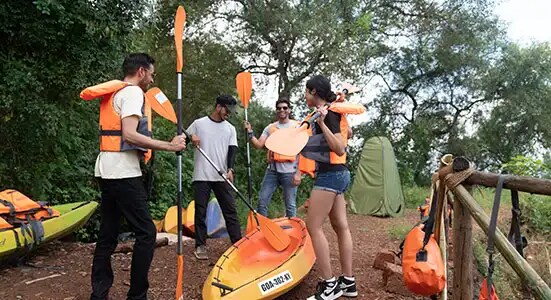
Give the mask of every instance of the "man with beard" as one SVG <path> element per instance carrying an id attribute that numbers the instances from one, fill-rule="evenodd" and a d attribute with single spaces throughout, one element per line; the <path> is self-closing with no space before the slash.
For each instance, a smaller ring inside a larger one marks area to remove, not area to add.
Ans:
<path id="1" fill-rule="evenodd" d="M 108 299 L 109 290 L 113 283 L 114 276 L 111 265 L 111 256 L 117 245 L 121 217 L 124 217 L 135 234 L 136 239 L 132 259 L 130 283 L 127 299 L 147 299 L 148 284 L 148 274 L 155 248 L 156 228 L 150 215 L 140 165 L 140 157 L 147 163 L 151 155 L 151 150 L 180 151 L 186 148 L 184 136 L 176 136 L 169 142 L 151 139 L 151 110 L 143 94 L 153 82 L 155 72 L 154 59 L 145 53 L 134 53 L 126 57 L 122 66 L 124 81 L 114 80 L 87 88 L 81 92 L 81 98 L 89 100 L 101 97 L 100 110 L 100 152 L 95 163 L 95 176 L 98 180 L 101 191 L 101 203 L 100 207 L 101 223 L 93 260 L 91 279 L 92 291 L 91 300 Z"/>
<path id="2" fill-rule="evenodd" d="M 301 173 L 297 168 L 298 156 L 286 156 L 278 154 L 268 150 L 267 155 L 267 168 L 263 179 L 259 196 L 258 212 L 263 215 L 267 216 L 269 204 L 273 194 L 278 186 L 282 186 L 284 199 L 286 208 L 286 217 L 294 217 L 296 214 L 296 199 L 297 187 L 301 182 Z M 276 113 L 277 121 L 266 126 L 258 140 L 254 135 L 251 123 L 245 122 L 245 127 L 247 130 L 249 140 L 254 147 L 262 150 L 269 135 L 279 129 L 294 127 L 298 126 L 298 122 L 290 119 L 291 106 L 288 98 L 280 98 L 276 103 Z"/>
<path id="3" fill-rule="evenodd" d="M 230 239 L 233 244 L 241 239 L 241 231 L 236 209 L 235 200 L 230 191 L 230 187 L 198 150 L 194 148 L 194 167 L 193 180 L 195 207 L 195 236 L 196 248 L 194 254 L 198 260 L 208 260 L 208 253 L 206 245 L 207 232 L 206 221 L 206 210 L 211 191 L 215 194 L 223 214 Z M 200 147 L 226 175 L 229 180 L 233 182 L 234 171 L 233 167 L 237 150 L 237 139 L 235 127 L 227 121 L 237 104 L 236 99 L 229 95 L 221 95 L 217 97 L 214 111 L 209 115 L 194 121 L 187 130 L 191 135 L 193 144 Z"/>

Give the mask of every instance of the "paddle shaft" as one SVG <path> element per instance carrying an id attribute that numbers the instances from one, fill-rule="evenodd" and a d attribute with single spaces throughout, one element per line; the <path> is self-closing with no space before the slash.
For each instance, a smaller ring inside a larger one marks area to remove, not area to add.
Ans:
<path id="1" fill-rule="evenodd" d="M 247 167 L 248 187 L 248 199 L 250 204 L 252 204 L 252 183 L 251 170 L 250 149 L 250 142 L 248 138 L 248 131 L 249 130 L 245 129 L 245 136 L 247 141 L 246 145 L 247 153 Z M 247 108 L 245 108 L 245 121 L 248 122 L 248 117 Z"/>
<path id="2" fill-rule="evenodd" d="M 180 255 L 183 253 L 182 235 L 183 231 L 182 224 L 182 176 L 181 172 L 182 170 L 182 155 L 181 151 L 176 152 L 177 158 L 178 189 L 177 198 L 177 228 L 178 232 L 177 247 L 177 254 Z M 177 134 L 181 135 L 183 130 L 182 121 L 182 73 L 180 70 L 177 74 Z"/>
<path id="3" fill-rule="evenodd" d="M 221 171 L 218 167 L 204 151 L 199 146 L 195 146 L 198 150 L 217 172 L 231 187 L 236 193 L 239 197 L 248 207 L 248 208 L 256 214 L 257 213 L 254 209 L 251 204 L 248 203 L 246 199 L 239 191 L 231 181 L 227 178 L 225 173 Z M 183 130 L 183 132 L 190 141 L 191 139 L 191 135 L 185 130 Z"/>

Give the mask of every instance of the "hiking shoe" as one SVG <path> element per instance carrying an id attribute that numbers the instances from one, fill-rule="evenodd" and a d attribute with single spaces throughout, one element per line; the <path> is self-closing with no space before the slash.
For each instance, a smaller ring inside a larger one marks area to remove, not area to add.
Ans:
<path id="1" fill-rule="evenodd" d="M 340 276 L 338 279 L 339 285 L 341 289 L 343 292 L 343 296 L 348 297 L 357 297 L 358 293 L 356 288 L 356 284 L 355 280 L 350 280 L 345 278 L 345 276 Z"/>
<path id="2" fill-rule="evenodd" d="M 343 295 L 343 293 L 339 285 L 339 283 L 333 276 L 333 279 L 328 281 L 324 280 L 318 282 L 315 294 L 306 299 L 308 300 L 332 300 L 337 299 Z"/>
<path id="3" fill-rule="evenodd" d="M 208 260 L 208 256 L 207 249 L 205 245 L 201 245 L 196 248 L 194 252 L 195 256 L 198 260 Z"/>

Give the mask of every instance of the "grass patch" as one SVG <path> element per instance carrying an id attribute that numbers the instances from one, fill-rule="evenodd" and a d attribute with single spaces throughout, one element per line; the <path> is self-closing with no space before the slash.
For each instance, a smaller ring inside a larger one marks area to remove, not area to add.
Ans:
<path id="1" fill-rule="evenodd" d="M 406 224 L 401 224 L 399 225 L 395 225 L 395 226 L 388 229 L 388 232 L 391 237 L 399 240 L 403 240 L 412 227 L 412 225 Z"/>
<path id="2" fill-rule="evenodd" d="M 494 265 L 495 265 L 493 277 L 493 282 L 497 293 L 501 299 L 520 299 L 520 291 L 522 287 L 520 283 L 521 281 L 512 268 L 508 264 L 506 260 L 499 254 L 494 256 Z M 487 273 L 488 261 L 488 257 L 486 251 L 486 235 L 481 235 L 474 239 L 473 249 L 476 267 L 479 272 L 484 278 Z M 480 282 L 474 292 L 478 293 L 480 286 Z"/>

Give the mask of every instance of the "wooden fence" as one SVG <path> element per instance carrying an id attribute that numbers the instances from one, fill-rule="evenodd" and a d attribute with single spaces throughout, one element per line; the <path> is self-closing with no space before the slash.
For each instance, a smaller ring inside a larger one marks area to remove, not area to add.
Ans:
<path id="1" fill-rule="evenodd" d="M 447 220 L 446 208 L 448 204 L 449 191 L 453 194 L 453 213 L 452 238 L 454 271 L 452 285 L 452 300 L 474 300 L 473 281 L 473 243 L 472 222 L 473 218 L 487 236 L 490 221 L 489 217 L 473 197 L 472 192 L 472 186 L 476 185 L 495 188 L 500 175 L 486 172 L 477 171 L 470 168 L 470 164 L 466 159 L 459 157 L 454 159 L 449 155 L 442 157 L 440 169 L 433 177 L 433 182 L 437 187 L 437 196 L 435 238 L 440 244 L 444 260 L 447 260 L 447 232 L 446 228 Z M 507 262 L 521 279 L 526 289 L 538 299 L 551 300 L 551 289 L 534 270 L 524 258 L 520 255 L 502 232 L 496 227 L 495 240 L 495 246 Z M 503 188 L 517 191 L 551 196 L 551 180 L 538 179 L 534 178 L 506 175 Z M 439 299 L 443 300 L 447 299 L 447 286 Z M 478 298 L 478 290 L 475 297 Z"/>

